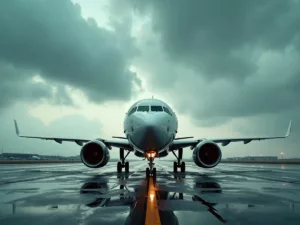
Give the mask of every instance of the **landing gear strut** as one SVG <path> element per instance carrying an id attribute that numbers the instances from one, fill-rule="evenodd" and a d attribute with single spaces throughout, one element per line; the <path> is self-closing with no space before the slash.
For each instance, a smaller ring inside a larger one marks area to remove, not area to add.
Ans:
<path id="1" fill-rule="evenodd" d="M 125 163 L 125 160 L 130 153 L 130 152 L 129 150 L 124 158 L 124 149 L 122 148 L 120 148 L 120 160 L 117 164 L 117 171 L 118 173 L 122 172 L 122 168 L 125 168 L 125 172 L 129 172 L 129 163 L 127 160 Z"/>
<path id="2" fill-rule="evenodd" d="M 182 161 L 183 151 L 182 147 L 181 149 L 180 147 L 178 150 L 178 157 L 174 152 L 173 150 L 172 152 L 176 158 L 178 160 L 174 162 L 173 165 L 173 172 L 176 173 L 177 173 L 179 167 L 181 171 L 181 172 L 185 172 L 185 162 Z"/>
<path id="3" fill-rule="evenodd" d="M 146 153 L 146 156 L 149 162 L 148 164 L 149 166 L 150 167 L 146 168 L 146 176 L 147 178 L 151 176 L 152 175 L 155 180 L 156 176 L 156 168 L 154 167 L 155 163 L 154 165 L 154 160 L 156 153 L 154 152 L 149 152 L 151 153 Z"/>

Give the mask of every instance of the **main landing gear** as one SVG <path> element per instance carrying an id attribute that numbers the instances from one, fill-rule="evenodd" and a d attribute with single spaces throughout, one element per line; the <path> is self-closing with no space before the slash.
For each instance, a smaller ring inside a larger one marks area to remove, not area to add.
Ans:
<path id="1" fill-rule="evenodd" d="M 147 155 L 146 156 L 149 162 L 148 164 L 149 166 L 150 167 L 146 168 L 146 178 L 149 178 L 152 174 L 153 178 L 156 178 L 156 168 L 154 167 L 155 163 L 154 165 L 154 159 L 156 155 L 156 152 L 149 152 L 145 154 Z"/>
<path id="2" fill-rule="evenodd" d="M 181 172 L 185 172 L 185 162 L 182 161 L 183 151 L 183 149 L 182 148 L 178 149 L 178 157 L 174 152 L 173 150 L 172 152 L 177 159 L 178 160 L 174 162 L 173 165 L 173 172 L 176 173 L 177 173 L 178 169 L 179 167 L 181 171 Z"/>
<path id="3" fill-rule="evenodd" d="M 129 150 L 124 158 L 124 149 L 122 148 L 120 148 L 120 160 L 117 164 L 117 171 L 118 173 L 122 172 L 122 168 L 125 168 L 125 172 L 129 172 L 129 162 L 127 161 L 125 162 L 126 157 L 130 154 L 130 152 Z"/>

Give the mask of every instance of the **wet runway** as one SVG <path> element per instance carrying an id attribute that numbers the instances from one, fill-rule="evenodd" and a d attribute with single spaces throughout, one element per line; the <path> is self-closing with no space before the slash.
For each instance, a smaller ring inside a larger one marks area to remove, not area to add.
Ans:
<path id="1" fill-rule="evenodd" d="M 191 162 L 187 163 L 186 172 L 175 175 L 172 171 L 173 166 L 171 161 L 156 160 L 157 176 L 153 189 L 156 196 L 149 194 L 148 180 L 145 179 L 146 161 L 136 161 L 130 162 L 130 173 L 116 173 L 116 162 L 109 163 L 106 167 L 97 169 L 90 169 L 81 164 L 25 165 L 0 165 L 0 224 L 93 224 L 171 224 L 248 224 L 299 224 L 300 218 L 300 166 L 286 165 L 261 165 L 235 164 L 221 164 L 212 169 L 200 169 Z M 146 216 L 149 210 L 149 201 L 154 201 L 159 217 L 159 222 L 152 216 Z"/>

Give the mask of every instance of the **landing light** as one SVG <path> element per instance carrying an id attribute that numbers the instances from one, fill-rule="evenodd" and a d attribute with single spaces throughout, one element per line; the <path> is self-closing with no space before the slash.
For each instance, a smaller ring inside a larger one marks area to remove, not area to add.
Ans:
<path id="1" fill-rule="evenodd" d="M 154 158 L 156 156 L 156 152 L 148 152 L 147 154 L 146 152 L 147 158 Z"/>

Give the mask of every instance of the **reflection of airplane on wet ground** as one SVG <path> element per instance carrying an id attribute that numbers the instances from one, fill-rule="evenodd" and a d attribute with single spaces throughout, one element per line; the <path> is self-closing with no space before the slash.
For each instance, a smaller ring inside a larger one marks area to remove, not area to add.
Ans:
<path id="1" fill-rule="evenodd" d="M 203 209 L 209 212 L 222 223 L 227 222 L 222 216 L 218 214 L 218 211 L 214 208 L 218 203 L 207 201 L 203 195 L 207 194 L 211 194 L 217 197 L 223 192 L 219 184 L 213 180 L 204 179 L 200 177 L 196 177 L 192 195 L 193 202 L 184 200 L 185 189 L 177 190 L 172 190 L 172 188 L 164 187 L 160 190 L 160 186 L 156 186 L 156 194 L 158 199 L 160 223 L 169 225 L 178 224 L 178 220 L 174 212 L 175 211 L 187 210 L 186 206 L 190 203 L 190 208 L 194 208 L 199 203 L 200 209 Z M 88 207 L 104 207 L 106 208 L 120 206 L 127 206 L 131 208 L 125 224 L 145 224 L 146 211 L 145 202 L 152 200 L 149 195 L 147 199 L 147 188 L 146 183 L 136 187 L 132 190 L 129 190 L 126 185 L 120 184 L 119 192 L 115 190 L 110 193 L 107 186 L 107 183 L 103 182 L 87 182 L 81 187 L 80 194 L 90 194 L 95 195 L 95 200 L 87 204 Z M 177 182 L 183 181 L 184 177 L 174 176 Z M 128 175 L 119 176 L 120 181 L 128 179 Z M 182 202 L 185 201 L 186 205 Z M 181 203 L 177 201 L 182 201 Z"/>
<path id="2" fill-rule="evenodd" d="M 182 161 L 183 152 L 183 148 L 190 147 L 193 151 L 193 161 L 197 166 L 205 168 L 212 168 L 219 164 L 222 156 L 221 150 L 218 144 L 225 146 L 232 142 L 243 142 L 246 144 L 252 141 L 270 139 L 285 138 L 290 135 L 291 125 L 291 121 L 285 136 L 267 137 L 241 138 L 198 139 L 190 139 L 193 137 L 182 137 L 176 138 L 176 134 L 178 130 L 178 121 L 176 116 L 172 109 L 165 102 L 155 99 L 145 99 L 137 102 L 131 106 L 124 120 L 124 132 L 127 137 L 114 137 L 114 140 L 106 140 L 99 138 L 94 140 L 88 139 L 78 139 L 54 137 L 24 136 L 19 134 L 19 129 L 15 120 L 15 128 L 18 136 L 28 138 L 34 138 L 46 140 L 53 140 L 61 144 L 63 141 L 74 142 L 83 147 L 80 154 L 82 162 L 87 166 L 93 168 L 97 168 L 105 166 L 108 162 L 110 158 L 109 150 L 115 147 L 120 149 L 120 160 L 117 165 L 117 171 L 121 172 L 123 167 L 127 173 L 129 170 L 129 162 L 125 160 L 129 153 L 133 152 L 138 157 L 147 158 L 149 162 L 149 168 L 146 169 L 146 175 L 149 176 L 151 174 L 156 175 L 156 169 L 153 162 L 155 158 L 166 157 L 171 151 L 177 159 L 173 164 L 173 171 L 176 172 L 179 167 L 181 172 L 185 172 L 185 162 Z M 125 149 L 128 153 L 125 155 Z"/>
<path id="3" fill-rule="evenodd" d="M 202 172 L 188 162 L 188 171 L 184 173 L 172 173 L 167 161 L 162 161 L 156 164 L 158 171 L 155 184 L 153 175 L 145 179 L 144 172 L 145 161 L 133 161 L 131 165 L 135 172 L 127 173 L 115 173 L 113 162 L 99 172 L 90 170 L 78 164 L 74 165 L 41 165 L 37 168 L 30 166 L 19 167 L 13 166 L 5 166 L 0 169 L 0 224 L 17 224 L 25 220 L 32 224 L 39 224 L 41 220 L 45 224 L 54 224 L 61 220 L 65 224 L 163 224 L 190 224 L 223 224 L 225 220 L 229 224 L 262 224 L 266 223 L 276 225 L 288 223 L 298 225 L 300 217 L 300 193 L 299 186 L 300 176 L 298 167 L 277 168 L 258 168 L 241 165 L 222 164 L 217 168 Z M 154 210 L 158 217 L 151 217 Z"/>

